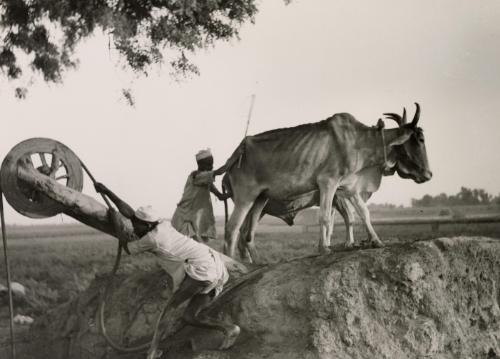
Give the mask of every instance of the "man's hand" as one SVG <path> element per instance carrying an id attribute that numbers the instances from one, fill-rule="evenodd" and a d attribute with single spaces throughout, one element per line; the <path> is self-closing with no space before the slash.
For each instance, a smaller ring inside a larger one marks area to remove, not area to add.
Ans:
<path id="1" fill-rule="evenodd" d="M 216 197 L 221 201 L 225 200 L 232 197 L 231 196 L 229 193 L 221 193 Z"/>
<path id="2" fill-rule="evenodd" d="M 100 193 L 105 194 L 109 193 L 109 189 L 103 184 L 99 182 L 96 182 L 94 185 L 94 187 L 97 193 Z"/>

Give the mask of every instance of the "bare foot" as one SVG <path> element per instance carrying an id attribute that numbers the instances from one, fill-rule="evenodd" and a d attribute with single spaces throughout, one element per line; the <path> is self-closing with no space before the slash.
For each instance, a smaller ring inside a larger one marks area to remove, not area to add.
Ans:
<path id="1" fill-rule="evenodd" d="M 239 326 L 235 325 L 234 325 L 232 329 L 231 329 L 225 334 L 225 338 L 219 349 L 227 349 L 231 347 L 239 336 L 241 330 L 240 330 Z"/>

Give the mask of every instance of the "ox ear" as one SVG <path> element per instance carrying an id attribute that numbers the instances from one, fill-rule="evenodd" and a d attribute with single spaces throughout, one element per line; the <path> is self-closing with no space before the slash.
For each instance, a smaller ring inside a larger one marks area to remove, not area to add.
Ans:
<path id="1" fill-rule="evenodd" d="M 395 138 L 391 140 L 388 144 L 389 147 L 394 146 L 401 145 L 405 143 L 405 142 L 409 140 L 412 134 L 412 131 L 406 129 Z"/>

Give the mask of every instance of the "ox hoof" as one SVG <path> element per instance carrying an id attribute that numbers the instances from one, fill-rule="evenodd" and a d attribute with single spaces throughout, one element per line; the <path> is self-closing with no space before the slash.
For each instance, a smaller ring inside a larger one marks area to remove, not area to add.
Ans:
<path id="1" fill-rule="evenodd" d="M 368 248 L 372 247 L 374 242 L 371 240 L 369 239 L 365 239 L 360 242 L 360 246 L 364 248 Z"/>
<path id="2" fill-rule="evenodd" d="M 375 238 L 371 238 L 369 244 L 370 244 L 372 248 L 379 248 L 384 246 L 384 242 L 383 244 L 382 241 L 376 237 Z"/>
<path id="3" fill-rule="evenodd" d="M 376 241 L 377 240 L 372 240 L 370 243 L 373 248 L 379 248 L 384 247 L 384 245 L 380 240 Z"/>
<path id="4" fill-rule="evenodd" d="M 329 254 L 331 253 L 331 249 L 328 247 L 320 247 L 319 250 L 320 254 L 323 255 Z"/>
<path id="5" fill-rule="evenodd" d="M 219 348 L 221 350 L 230 348 L 234 343 L 238 337 L 241 331 L 239 326 L 235 325 L 234 326 L 234 327 L 228 331 L 225 335 L 225 338 L 223 342 Z"/>

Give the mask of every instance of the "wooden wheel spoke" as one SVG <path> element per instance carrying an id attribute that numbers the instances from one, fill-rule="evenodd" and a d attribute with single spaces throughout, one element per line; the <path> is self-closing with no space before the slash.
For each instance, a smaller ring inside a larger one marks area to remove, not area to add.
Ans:
<path id="1" fill-rule="evenodd" d="M 45 155 L 45 153 L 41 152 L 38 153 L 38 154 L 40 158 L 41 162 L 43 166 L 48 167 L 48 165 Z"/>
<path id="2" fill-rule="evenodd" d="M 12 208 L 18 212 L 30 218 L 47 218 L 64 212 L 67 206 L 66 202 L 50 196 L 52 192 L 56 193 L 60 190 L 65 194 L 64 188 L 68 188 L 76 192 L 81 192 L 83 187 L 83 174 L 80 160 L 70 149 L 60 142 L 45 138 L 32 138 L 21 142 L 12 148 L 3 161 L 0 176 L 2 191 Z"/>
<path id="3" fill-rule="evenodd" d="M 26 157 L 25 155 L 25 160 L 24 162 L 33 168 L 34 168 L 34 165 L 32 159 L 31 160 L 31 155 L 27 155 Z"/>
<path id="4" fill-rule="evenodd" d="M 29 196 L 29 198 L 30 200 L 35 202 L 37 199 L 38 195 L 37 190 L 32 190 Z"/>
<path id="5" fill-rule="evenodd" d="M 60 157 L 57 151 L 54 151 L 52 154 L 52 160 L 50 168 L 51 169 L 50 176 L 51 177 L 55 177 L 55 174 L 60 167 L 61 166 L 60 162 Z"/>

